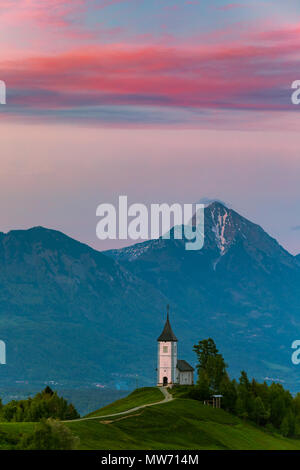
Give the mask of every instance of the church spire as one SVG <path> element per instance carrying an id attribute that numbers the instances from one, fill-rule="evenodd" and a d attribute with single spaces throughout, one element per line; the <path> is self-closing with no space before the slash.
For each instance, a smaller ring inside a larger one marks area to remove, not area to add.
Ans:
<path id="1" fill-rule="evenodd" d="M 167 342 L 171 341 L 173 342 L 177 342 L 178 340 L 171 328 L 169 317 L 169 305 L 167 305 L 167 319 L 163 330 L 157 341 L 162 341 Z"/>

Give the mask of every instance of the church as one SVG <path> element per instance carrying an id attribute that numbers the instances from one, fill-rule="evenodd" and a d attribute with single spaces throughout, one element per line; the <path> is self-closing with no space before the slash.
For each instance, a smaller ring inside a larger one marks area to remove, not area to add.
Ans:
<path id="1" fill-rule="evenodd" d="M 193 385 L 194 381 L 194 368 L 184 360 L 177 359 L 177 346 L 178 340 L 171 327 L 169 319 L 169 308 L 168 306 L 167 315 L 167 319 L 163 331 L 157 340 L 158 342 L 158 354 L 157 377 L 157 386 L 173 386 L 174 384 L 183 385 Z"/>

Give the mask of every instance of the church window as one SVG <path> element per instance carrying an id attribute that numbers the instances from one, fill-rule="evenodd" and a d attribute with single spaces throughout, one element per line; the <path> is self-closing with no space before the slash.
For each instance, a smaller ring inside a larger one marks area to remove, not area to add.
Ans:
<path id="1" fill-rule="evenodd" d="M 163 353 L 167 353 L 168 351 L 168 346 L 163 346 Z"/>

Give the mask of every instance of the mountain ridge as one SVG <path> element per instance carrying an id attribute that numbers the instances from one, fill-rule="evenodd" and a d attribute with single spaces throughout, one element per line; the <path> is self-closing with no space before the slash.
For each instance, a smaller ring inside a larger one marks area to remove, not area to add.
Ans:
<path id="1" fill-rule="evenodd" d="M 275 238 L 270 236 L 260 225 L 253 222 L 241 215 L 233 209 L 226 206 L 219 201 L 215 201 L 206 206 L 204 210 L 206 214 L 208 210 L 212 211 L 216 209 L 218 212 L 223 211 L 234 215 L 235 219 L 237 217 L 243 222 L 247 224 L 251 224 L 251 226 L 269 238 L 269 240 L 272 240 L 275 246 L 279 247 L 282 251 L 293 259 L 299 257 L 300 260 L 300 254 L 295 256 L 293 255 L 278 242 Z M 133 245 L 127 247 L 116 249 L 112 249 L 103 251 L 103 253 L 113 257 L 114 259 L 121 258 L 126 259 L 126 255 L 133 251 L 136 253 L 137 248 L 146 248 L 149 244 L 154 243 L 158 243 L 163 238 L 159 237 L 161 238 L 154 240 L 148 240 L 143 242 L 139 242 Z"/>
<path id="2" fill-rule="evenodd" d="M 256 363 L 255 367 L 249 370 L 255 375 L 259 369 L 260 377 L 270 376 L 270 371 L 278 371 L 277 377 L 287 380 L 287 371 L 294 370 L 290 360 L 290 344 L 299 328 L 300 304 L 297 293 L 300 285 L 300 274 L 299 265 L 295 257 L 282 247 L 275 239 L 271 237 L 258 225 L 241 216 L 236 212 L 219 203 L 214 203 L 205 208 L 205 241 L 202 250 L 195 252 L 185 251 L 183 240 L 154 240 L 123 249 L 107 252 L 135 274 L 156 287 L 175 302 L 176 310 L 184 311 L 185 318 L 195 325 L 201 324 L 202 336 L 212 336 L 226 351 L 226 355 L 237 368 L 236 351 L 241 351 L 240 358 L 249 368 L 248 362 Z M 242 351 L 250 347 L 252 358 Z M 231 346 L 226 345 L 225 337 L 230 338 Z M 269 373 L 264 373 L 268 368 Z"/>
<path id="3" fill-rule="evenodd" d="M 128 360 L 127 344 L 122 337 L 124 321 L 128 327 L 127 338 L 134 343 L 134 328 L 144 337 L 143 328 L 151 322 L 156 323 L 155 319 L 149 317 L 148 310 L 159 315 L 160 309 L 155 306 L 157 300 L 161 309 L 166 300 L 150 286 L 137 279 L 116 262 L 90 247 L 66 236 L 61 232 L 40 228 L 23 231 L 12 231 L 0 240 L 0 323 L 1 339 L 5 341 L 7 346 L 7 363 L 1 370 L 3 379 L 11 381 L 69 381 L 80 382 L 83 377 L 85 381 L 96 381 L 117 382 L 111 378 L 111 373 L 118 372 L 118 364 L 113 368 L 114 349 L 118 348 L 124 350 L 119 364 L 120 370 Z M 107 375 L 106 362 L 111 370 Z"/>
<path id="4" fill-rule="evenodd" d="M 296 366 L 291 363 L 291 343 L 300 333 L 300 302 L 298 295 L 300 284 L 300 266 L 297 258 L 289 253 L 259 226 L 218 202 L 205 208 L 205 243 L 203 249 L 195 252 L 184 250 L 184 240 L 152 240 L 119 250 L 100 252 L 58 231 L 42 227 L 12 231 L 0 235 L 0 335 L 7 345 L 7 365 L 0 367 L 2 380 L 8 383 L 19 381 L 41 382 L 54 381 L 61 384 L 99 384 L 126 388 L 133 385 L 138 374 L 141 385 L 155 383 L 156 351 L 156 339 L 164 325 L 166 303 L 171 305 L 171 325 L 179 341 L 180 355 L 194 365 L 193 345 L 202 338 L 212 336 L 232 366 L 231 374 L 236 376 L 243 367 L 260 379 L 271 377 L 287 382 L 292 390 L 299 382 Z"/>

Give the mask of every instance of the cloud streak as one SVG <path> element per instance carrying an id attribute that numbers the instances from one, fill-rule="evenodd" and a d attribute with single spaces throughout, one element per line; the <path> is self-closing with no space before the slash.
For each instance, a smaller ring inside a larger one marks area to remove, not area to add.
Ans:
<path id="1" fill-rule="evenodd" d="M 241 45 L 185 47 L 115 45 L 81 48 L 55 56 L 35 57 L 13 62 L 1 62 L 0 69 L 1 75 L 12 91 L 11 104 L 31 107 L 54 108 L 69 107 L 81 105 L 145 105 L 180 106 L 199 109 L 228 109 L 279 110 L 290 109 L 289 97 L 291 80 L 295 79 L 298 61 L 289 45 L 283 43 L 278 46 L 270 45 Z"/>
<path id="2" fill-rule="evenodd" d="M 65 27 L 70 25 L 73 21 L 78 20 L 79 16 L 86 12 L 90 1 L 78 0 L 45 0 L 42 2 L 38 0 L 0 0 L 1 15 L 0 18 L 2 24 L 9 25 L 20 25 L 25 22 L 41 24 L 39 26 L 56 26 Z"/>
<path id="3" fill-rule="evenodd" d="M 299 58 L 298 50 L 300 29 L 297 24 L 266 31 L 246 34 L 244 30 L 239 40 L 224 43 L 220 42 L 220 31 L 209 32 L 212 41 L 184 41 L 182 45 L 162 42 L 140 44 L 121 41 L 107 44 L 98 42 L 83 46 L 81 41 L 73 43 L 73 47 L 53 53 L 27 54 L 20 59 L 3 59 L 0 63 L 0 76 L 8 85 L 8 115 L 14 114 L 35 116 L 52 115 L 53 111 L 64 111 L 66 116 L 72 112 L 78 119 L 82 108 L 82 118 L 86 118 L 86 109 L 95 110 L 103 106 L 146 108 L 179 108 L 198 113 L 212 111 L 282 112 L 293 109 L 290 99 L 290 83 L 297 78 Z M 26 20 L 50 27 L 59 27 L 78 38 L 85 31 L 79 20 L 90 8 L 104 9 L 123 0 L 74 0 L 70 1 L 60 0 L 40 2 L 36 0 L 0 1 L 2 8 L 1 21 L 8 25 L 10 21 L 20 25 Z M 240 4 L 230 3 L 225 6 L 230 9 Z M 86 37 L 92 32 L 91 27 Z"/>

